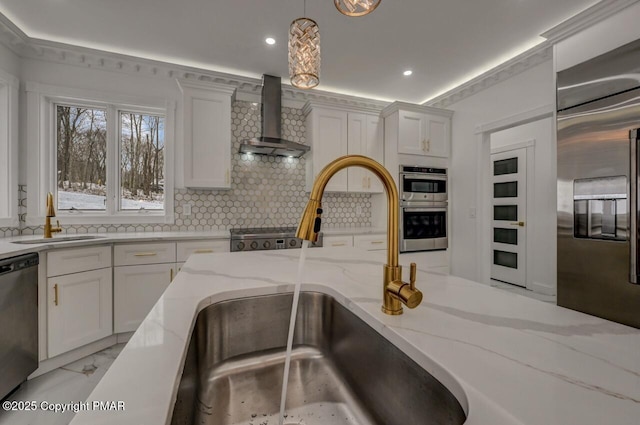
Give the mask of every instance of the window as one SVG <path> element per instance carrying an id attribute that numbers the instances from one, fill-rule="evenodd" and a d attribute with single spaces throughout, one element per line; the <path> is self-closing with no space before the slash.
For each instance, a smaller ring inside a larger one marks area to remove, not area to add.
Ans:
<path id="1" fill-rule="evenodd" d="M 170 145 L 166 136 L 172 132 L 173 116 L 168 116 L 167 111 L 175 112 L 165 102 L 132 100 L 128 98 L 116 98 L 108 94 L 99 94 L 27 83 L 27 109 L 39 119 L 41 131 L 27 133 L 28 145 L 41 153 L 40 162 L 29 160 L 28 193 L 29 198 L 27 218 L 29 223 L 38 224 L 45 214 L 40 202 L 50 190 L 56 199 L 57 214 L 62 224 L 119 223 L 171 223 L 173 219 L 172 173 Z M 34 181 L 39 190 L 32 191 Z"/>

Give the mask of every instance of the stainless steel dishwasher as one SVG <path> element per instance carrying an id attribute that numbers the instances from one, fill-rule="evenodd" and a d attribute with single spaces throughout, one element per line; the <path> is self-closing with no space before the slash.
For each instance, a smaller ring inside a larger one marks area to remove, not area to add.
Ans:
<path id="1" fill-rule="evenodd" d="M 0 260 L 0 378 L 0 399 L 4 398 L 19 385 L 26 380 L 27 376 L 38 367 L 38 270 L 39 259 L 38 254 L 28 254 Z"/>

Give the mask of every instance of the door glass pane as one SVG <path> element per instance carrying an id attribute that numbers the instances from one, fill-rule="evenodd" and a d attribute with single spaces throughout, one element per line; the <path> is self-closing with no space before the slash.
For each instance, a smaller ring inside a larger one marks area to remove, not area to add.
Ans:
<path id="1" fill-rule="evenodd" d="M 506 267 L 517 269 L 517 254 L 509 252 L 494 250 L 494 264 Z"/>
<path id="2" fill-rule="evenodd" d="M 503 243 L 508 244 L 517 245 L 518 241 L 517 234 L 517 229 L 512 229 L 494 228 L 494 242 L 499 243 Z"/>
<path id="3" fill-rule="evenodd" d="M 57 175 L 57 210 L 105 210 L 106 194 L 106 133 L 107 125 L 106 110 L 81 106 L 56 105 Z"/>
<path id="4" fill-rule="evenodd" d="M 510 158 L 504 160 L 494 161 L 494 175 L 514 174 L 518 172 L 518 157 L 514 158 Z"/>
<path id="5" fill-rule="evenodd" d="M 494 206 L 494 220 L 506 220 L 517 221 L 518 213 L 518 205 L 505 205 L 503 206 Z"/>
<path id="6" fill-rule="evenodd" d="M 518 197 L 518 190 L 517 181 L 513 181 L 515 182 L 494 183 L 494 197 L 497 198 Z"/>

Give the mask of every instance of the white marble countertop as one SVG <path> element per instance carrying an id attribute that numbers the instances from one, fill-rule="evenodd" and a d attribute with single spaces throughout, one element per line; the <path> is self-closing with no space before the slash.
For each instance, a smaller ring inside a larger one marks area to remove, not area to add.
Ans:
<path id="1" fill-rule="evenodd" d="M 385 252 L 366 252 L 351 248 L 319 248 L 308 251 L 303 290 L 328 293 L 382 334 L 453 391 L 468 415 L 467 425 L 525 424 L 530 425 L 637 425 L 640 418 L 640 330 L 628 327 L 459 278 L 429 271 L 429 264 L 418 264 L 418 286 L 425 294 L 424 302 L 414 310 L 406 310 L 404 315 L 392 317 L 381 313 L 380 281 Z M 122 425 L 169 424 L 191 330 L 198 312 L 208 305 L 226 299 L 291 291 L 296 274 L 298 250 L 192 256 L 90 396 L 88 400 L 122 400 L 127 404 L 124 412 L 79 412 L 71 425 L 118 424 Z M 405 264 L 421 256 L 403 253 L 400 261 Z"/>
<path id="2" fill-rule="evenodd" d="M 34 253 L 56 249 L 116 243 L 151 242 L 156 241 L 218 239 L 230 239 L 229 230 L 221 230 L 217 231 L 187 231 L 165 232 L 90 233 L 75 233 L 55 235 L 52 242 L 48 242 L 37 244 L 17 244 L 13 242 L 42 239 L 43 235 L 17 236 L 0 238 L 0 259 L 7 258 L 28 253 Z M 384 234 L 387 230 L 377 227 L 355 227 L 347 228 L 322 229 L 325 235 L 349 235 Z M 68 236 L 97 236 L 97 239 L 58 242 L 54 239 Z"/>

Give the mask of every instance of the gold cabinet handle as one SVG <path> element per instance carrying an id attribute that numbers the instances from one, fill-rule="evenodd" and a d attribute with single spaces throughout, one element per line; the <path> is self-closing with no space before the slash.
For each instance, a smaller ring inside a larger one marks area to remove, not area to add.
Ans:
<path id="1" fill-rule="evenodd" d="M 193 252 L 195 254 L 213 253 L 215 251 L 212 249 L 198 249 Z"/>
<path id="2" fill-rule="evenodd" d="M 58 284 L 55 284 L 54 287 L 54 305 L 57 306 L 58 306 L 59 302 L 58 293 Z"/>
<path id="3" fill-rule="evenodd" d="M 371 244 L 382 244 L 385 242 L 383 241 L 372 241 Z"/>
<path id="4" fill-rule="evenodd" d="M 514 222 L 510 223 L 510 225 L 515 226 L 523 227 L 525 226 L 525 222 L 524 221 L 520 221 L 518 222 Z"/>
<path id="5" fill-rule="evenodd" d="M 174 272 L 172 267 L 170 270 L 170 282 L 172 282 L 174 277 Z"/>
<path id="6" fill-rule="evenodd" d="M 332 243 L 331 247 L 332 246 L 344 246 L 347 244 L 343 243 Z"/>
<path id="7" fill-rule="evenodd" d="M 137 253 L 133 255 L 136 257 L 146 257 L 155 256 L 158 254 L 155 252 L 145 252 L 141 253 Z"/>

